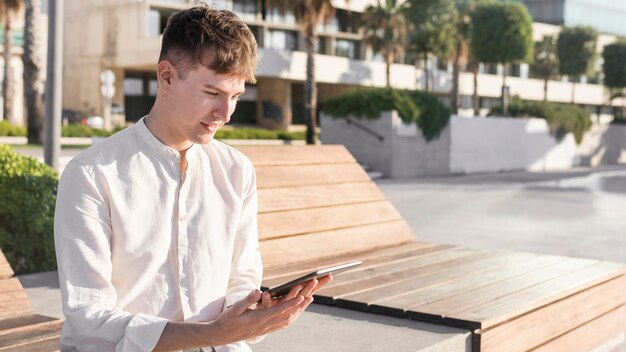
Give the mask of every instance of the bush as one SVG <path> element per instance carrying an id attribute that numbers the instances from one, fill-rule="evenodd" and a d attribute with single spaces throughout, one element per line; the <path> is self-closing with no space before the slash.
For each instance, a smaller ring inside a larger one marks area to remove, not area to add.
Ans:
<path id="1" fill-rule="evenodd" d="M 283 130 L 272 130 L 257 128 L 238 128 L 230 128 L 218 130 L 215 136 L 216 139 L 261 139 L 265 140 L 269 139 L 292 140 L 305 140 L 305 132 L 291 132 Z"/>
<path id="2" fill-rule="evenodd" d="M 526 101 L 514 96 L 509 105 L 509 114 L 513 117 L 531 117 L 542 118 L 546 120 L 550 129 L 558 134 L 572 133 L 577 143 L 580 144 L 585 133 L 591 128 L 592 124 L 590 114 L 578 106 L 571 104 L 562 104 L 546 102 L 540 102 Z M 502 113 L 502 106 L 495 106 L 490 111 L 489 115 L 497 115 Z"/>
<path id="3" fill-rule="evenodd" d="M 18 274 L 41 271 L 56 270 L 56 261 L 53 234 L 53 222 L 58 176 L 53 169 L 31 157 L 22 156 L 7 145 L 0 144 L 0 247 L 14 270 Z"/>
<path id="4" fill-rule="evenodd" d="M 372 119 L 378 118 L 382 111 L 396 110 L 404 123 L 416 123 L 425 139 L 429 141 L 437 137 L 448 123 L 450 116 L 450 110 L 429 93 L 417 91 L 401 90 L 389 88 L 367 88 L 349 91 L 340 96 L 324 102 L 323 112 L 337 118 L 344 118 L 350 115 Z"/>
<path id="5" fill-rule="evenodd" d="M 26 136 L 26 128 L 24 127 L 20 127 L 12 125 L 7 121 L 5 120 L 1 120 L 0 123 L 0 136 Z"/>
<path id="6" fill-rule="evenodd" d="M 87 137 L 100 136 L 107 137 L 125 128 L 124 126 L 115 128 L 111 131 L 109 131 L 102 129 L 93 128 L 86 125 L 78 124 L 71 124 L 62 127 L 62 137 Z"/>

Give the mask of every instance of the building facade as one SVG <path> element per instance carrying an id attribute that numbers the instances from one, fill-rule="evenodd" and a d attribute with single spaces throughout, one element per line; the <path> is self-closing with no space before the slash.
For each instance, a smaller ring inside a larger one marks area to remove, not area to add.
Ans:
<path id="1" fill-rule="evenodd" d="M 102 115 L 105 103 L 101 91 L 100 74 L 109 68 L 115 75 L 115 93 L 112 99 L 113 113 L 125 115 L 126 122 L 136 121 L 148 112 L 156 96 L 156 68 L 162 33 L 169 15 L 190 5 L 184 0 L 82 0 L 65 3 L 65 19 L 64 84 L 63 105 L 65 109 L 79 111 L 88 115 Z M 258 40 L 260 59 L 257 71 L 258 84 L 247 87 L 233 118 L 234 123 L 255 124 L 271 128 L 288 128 L 294 124 L 304 124 L 303 96 L 306 62 L 303 41 L 293 15 L 279 13 L 269 0 L 221 0 L 212 2 L 216 7 L 235 11 L 248 25 Z M 316 60 L 316 76 L 318 83 L 320 103 L 353 87 L 366 86 L 385 86 L 385 65 L 367 46 L 357 25 L 360 14 L 370 1 L 351 0 L 347 2 L 335 0 L 336 16 L 330 23 L 320 26 Z M 584 106 L 597 117 L 613 115 L 613 108 L 603 87 L 592 80 L 584 80 L 576 85 L 575 102 Z M 507 81 L 512 95 L 531 100 L 543 100 L 543 81 L 531 78 L 527 64 L 522 64 L 513 68 Z M 484 113 L 499 100 L 501 81 L 501 67 L 481 65 L 478 80 L 478 93 Z M 409 64 L 392 64 L 390 76 L 392 87 L 421 90 L 425 85 L 424 70 Z M 452 87 L 452 71 L 450 65 L 435 64 L 432 74 L 432 91 L 446 100 Z M 566 81 L 550 81 L 548 100 L 558 102 L 571 102 L 572 84 Z M 471 97 L 473 93 L 473 75 L 463 72 L 460 78 L 462 114 L 471 114 Z M 558 33 L 560 26 L 536 23 L 534 30 L 535 41 L 544 35 Z M 614 36 L 602 35 L 599 47 L 615 40 Z M 621 105 L 621 101 L 614 100 L 615 109 Z"/>

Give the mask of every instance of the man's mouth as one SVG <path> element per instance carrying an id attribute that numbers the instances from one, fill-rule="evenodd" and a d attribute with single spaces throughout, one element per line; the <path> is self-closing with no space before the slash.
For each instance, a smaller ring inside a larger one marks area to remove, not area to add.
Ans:
<path id="1" fill-rule="evenodd" d="M 219 128 L 220 126 L 217 124 L 209 124 L 202 122 L 201 123 L 201 124 L 205 130 L 209 131 L 210 132 L 216 132 Z"/>

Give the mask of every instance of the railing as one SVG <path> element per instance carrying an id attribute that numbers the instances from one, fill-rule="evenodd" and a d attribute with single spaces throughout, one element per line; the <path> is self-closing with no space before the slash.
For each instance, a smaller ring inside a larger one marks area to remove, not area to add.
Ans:
<path id="1" fill-rule="evenodd" d="M 381 142 L 384 141 L 385 137 L 381 134 L 366 126 L 357 120 L 351 117 L 347 117 L 346 119 L 348 124 L 351 124 L 358 128 L 375 137 Z"/>

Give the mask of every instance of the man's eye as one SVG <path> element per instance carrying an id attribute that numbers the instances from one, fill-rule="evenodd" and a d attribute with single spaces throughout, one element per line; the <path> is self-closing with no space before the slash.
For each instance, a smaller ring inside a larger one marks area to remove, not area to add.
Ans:
<path id="1" fill-rule="evenodd" d="M 213 96 L 217 96 L 219 94 L 216 92 L 206 91 L 206 93 Z"/>

